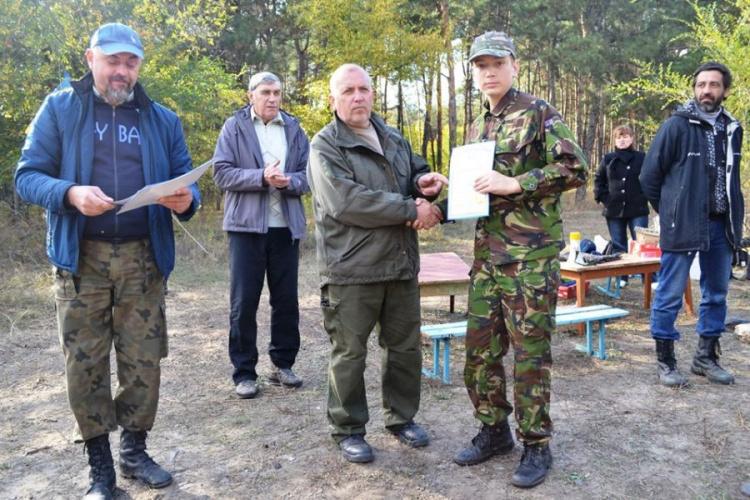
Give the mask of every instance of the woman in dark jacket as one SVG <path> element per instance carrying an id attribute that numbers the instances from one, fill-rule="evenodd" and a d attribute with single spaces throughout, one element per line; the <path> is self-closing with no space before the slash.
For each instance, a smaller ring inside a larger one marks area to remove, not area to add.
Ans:
<path id="1" fill-rule="evenodd" d="M 616 252 L 627 252 L 628 228 L 631 236 L 635 240 L 635 227 L 648 227 L 648 217 L 649 211 L 646 198 L 641 189 L 639 178 L 645 154 L 633 148 L 633 131 L 630 126 L 622 125 L 615 128 L 613 132 L 616 146 L 615 151 L 605 155 L 595 177 L 594 193 L 596 201 L 604 205 L 603 215 L 606 217 L 611 239 Z M 621 287 L 627 285 L 627 276 L 623 276 L 620 283 Z"/>

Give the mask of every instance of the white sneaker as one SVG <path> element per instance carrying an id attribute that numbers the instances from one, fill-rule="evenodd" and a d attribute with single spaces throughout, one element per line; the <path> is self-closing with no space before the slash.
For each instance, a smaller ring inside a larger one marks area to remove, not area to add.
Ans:
<path id="1" fill-rule="evenodd" d="M 651 289 L 652 291 L 656 291 L 658 286 L 658 282 L 652 282 L 651 285 Z"/>
<path id="2" fill-rule="evenodd" d="M 628 283 L 628 281 L 622 280 L 620 280 L 619 285 L 620 283 L 620 288 L 624 288 L 627 287 Z"/>

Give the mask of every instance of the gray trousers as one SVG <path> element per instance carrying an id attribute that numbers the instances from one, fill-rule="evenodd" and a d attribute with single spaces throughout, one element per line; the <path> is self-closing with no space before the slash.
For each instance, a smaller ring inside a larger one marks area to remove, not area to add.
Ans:
<path id="1" fill-rule="evenodd" d="M 73 276 L 70 272 L 56 269 L 55 294 L 59 334 L 64 355 L 68 399 L 76 421 L 77 440 L 85 440 L 116 430 L 118 426 L 131 430 L 150 430 L 154 422 L 158 403 L 160 380 L 160 361 L 167 353 L 167 342 L 163 276 L 156 266 L 149 239 L 119 244 L 82 240 L 79 261 L 79 276 Z M 110 353 L 113 343 L 116 351 L 118 386 L 114 399 L 111 390 Z"/>
<path id="2" fill-rule="evenodd" d="M 387 428 L 397 427 L 411 420 L 419 409 L 422 360 L 420 341 L 420 303 L 417 278 L 416 279 L 357 285 L 325 285 L 321 293 L 321 306 L 324 318 L 324 325 L 332 345 L 329 373 L 328 418 L 334 439 L 339 442 L 352 434 L 365 434 L 365 426 L 369 419 L 364 377 L 368 338 L 373 329 L 378 325 L 378 341 L 381 348 L 381 383 L 384 422 Z"/>

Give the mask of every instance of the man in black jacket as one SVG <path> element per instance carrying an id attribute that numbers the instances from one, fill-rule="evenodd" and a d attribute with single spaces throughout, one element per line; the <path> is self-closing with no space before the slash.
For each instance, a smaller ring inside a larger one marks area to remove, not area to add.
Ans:
<path id="1" fill-rule="evenodd" d="M 660 216 L 660 245 L 662 252 L 660 279 L 650 319 L 651 333 L 656 342 L 659 382 L 673 388 L 686 385 L 688 380 L 677 369 L 673 343 L 681 337 L 674 324 L 683 301 L 681 297 L 695 253 L 699 251 L 701 299 L 699 318 L 696 329 L 700 337 L 691 368 L 694 374 L 706 376 L 709 381 L 722 384 L 734 384 L 734 377 L 718 365 L 719 340 L 724 329 L 726 302 L 733 250 L 741 240 L 744 209 L 739 177 L 742 135 L 741 125 L 720 105 L 730 93 L 732 77 L 727 67 L 713 61 L 700 66 L 693 75 L 694 99 L 679 108 L 660 128 L 647 154 L 640 177 L 643 192 Z"/>

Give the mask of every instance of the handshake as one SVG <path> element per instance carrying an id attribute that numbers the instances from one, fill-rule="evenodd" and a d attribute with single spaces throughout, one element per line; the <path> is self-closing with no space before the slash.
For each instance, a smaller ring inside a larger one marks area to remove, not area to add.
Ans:
<path id="1" fill-rule="evenodd" d="M 424 198 L 417 198 L 415 202 L 417 209 L 417 219 L 413 221 L 407 221 L 406 225 L 411 227 L 416 230 L 428 229 L 428 230 L 432 228 L 445 218 L 441 210 L 435 205 L 433 205 Z"/>
<path id="2" fill-rule="evenodd" d="M 415 201 L 417 212 L 417 219 L 413 221 L 407 221 L 406 225 L 415 229 L 415 230 L 430 229 L 444 219 L 444 215 L 439 208 L 423 198 L 416 198 Z M 417 184 L 422 194 L 426 196 L 437 196 L 445 185 L 448 185 L 448 179 L 440 173 L 430 173 L 419 177 Z"/>

